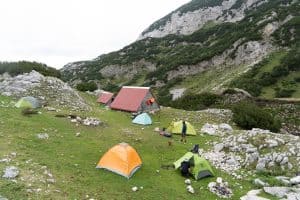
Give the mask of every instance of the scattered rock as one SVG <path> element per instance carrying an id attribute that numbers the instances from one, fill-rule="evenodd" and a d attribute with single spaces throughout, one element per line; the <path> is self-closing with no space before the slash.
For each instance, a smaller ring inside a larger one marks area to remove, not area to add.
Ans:
<path id="1" fill-rule="evenodd" d="M 228 124 L 224 123 L 220 123 L 222 124 L 219 124 L 219 131 L 230 132 L 234 131 L 233 130 L 232 127 Z"/>
<path id="2" fill-rule="evenodd" d="M 185 182 L 185 184 L 190 185 L 191 184 L 191 180 L 190 179 L 186 179 Z"/>
<path id="3" fill-rule="evenodd" d="M 269 199 L 257 196 L 258 195 L 261 193 L 261 190 L 252 190 L 250 191 L 246 194 L 247 195 L 241 197 L 240 200 L 269 200 Z"/>
<path id="4" fill-rule="evenodd" d="M 8 199 L 0 195 L 0 200 L 8 200 Z"/>
<path id="5" fill-rule="evenodd" d="M 194 188 L 190 185 L 187 186 L 187 191 L 193 194 L 194 194 Z"/>
<path id="6" fill-rule="evenodd" d="M 216 125 L 211 124 L 207 123 L 201 128 L 201 132 L 209 135 L 217 135 L 218 126 Z"/>
<path id="7" fill-rule="evenodd" d="M 4 171 L 4 175 L 1 177 L 5 178 L 10 179 L 16 178 L 19 174 L 19 171 L 17 167 L 13 166 L 8 166 L 10 167 L 6 167 L 6 169 Z"/>
<path id="8" fill-rule="evenodd" d="M 257 178 L 254 180 L 254 183 L 256 186 L 263 187 L 269 186 L 269 184 L 262 181 L 261 179 Z"/>
<path id="9" fill-rule="evenodd" d="M 74 135 L 77 137 L 79 137 L 81 135 L 80 132 L 78 132 Z"/>
<path id="10" fill-rule="evenodd" d="M 138 187 L 134 186 L 133 188 L 132 186 L 132 191 L 134 192 L 138 191 Z"/>
<path id="11" fill-rule="evenodd" d="M 289 186 L 291 184 L 289 180 L 289 177 L 281 176 L 276 176 L 278 177 L 274 177 L 283 184 L 287 186 Z"/>
<path id="12" fill-rule="evenodd" d="M 300 184 L 300 175 L 295 177 L 294 177 L 290 179 L 290 183 L 296 185 L 296 184 Z"/>
<path id="13" fill-rule="evenodd" d="M 48 139 L 49 137 L 50 136 L 46 133 L 39 133 L 41 134 L 37 134 L 37 137 L 40 139 Z"/>
<path id="14" fill-rule="evenodd" d="M 219 143 L 214 146 L 214 150 L 215 152 L 219 152 L 223 150 L 224 146 L 224 144 L 223 143 Z"/>
<path id="15" fill-rule="evenodd" d="M 265 187 L 263 188 L 265 192 L 273 196 L 275 196 L 279 198 L 281 198 L 285 197 L 290 190 L 290 188 L 286 187 Z"/>

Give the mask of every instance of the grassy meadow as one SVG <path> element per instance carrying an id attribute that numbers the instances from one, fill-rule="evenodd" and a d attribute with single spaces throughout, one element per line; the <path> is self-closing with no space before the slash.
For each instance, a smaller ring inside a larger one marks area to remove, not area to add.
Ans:
<path id="1" fill-rule="evenodd" d="M 40 109 L 41 113 L 30 117 L 21 115 L 21 109 L 14 108 L 10 98 L 0 96 L 1 105 L 11 105 L 7 107 L 0 107 L 0 159 L 7 155 L 11 157 L 12 161 L 8 163 L 0 162 L 0 177 L 6 166 L 17 166 L 21 172 L 15 181 L 0 178 L 0 195 L 10 199 L 179 199 L 219 199 L 216 195 L 210 192 L 207 187 L 208 183 L 215 180 L 218 175 L 228 182 L 234 193 L 233 199 L 238 199 L 253 188 L 252 179 L 236 180 L 232 176 L 214 168 L 216 176 L 192 182 L 196 194 L 191 194 L 186 191 L 186 186 L 180 172 L 172 169 L 164 169 L 161 165 L 170 165 L 193 147 L 194 144 L 200 144 L 201 148 L 208 149 L 213 148 L 208 145 L 208 141 L 219 141 L 217 137 L 200 135 L 187 137 L 187 144 L 180 143 L 180 135 L 173 136 L 172 145 L 168 145 L 169 139 L 161 136 L 152 130 L 156 127 L 166 127 L 174 119 L 184 118 L 190 121 L 199 130 L 205 122 L 230 122 L 207 113 L 191 112 L 168 108 L 164 108 L 158 113 L 153 116 L 153 125 L 144 127 L 132 124 L 130 113 L 109 110 L 94 103 L 95 99 L 90 96 L 84 95 L 92 108 L 93 112 L 81 112 L 75 113 L 80 116 L 96 117 L 103 121 L 103 125 L 96 127 L 89 127 L 82 125 L 77 126 L 68 119 L 54 117 L 57 113 Z M 142 159 L 143 165 L 129 180 L 123 177 L 108 171 L 95 168 L 98 161 L 107 150 L 120 142 L 127 142 L 136 149 Z M 43 140 L 37 138 L 37 133 L 45 133 L 49 134 L 49 139 Z M 143 187 L 136 192 L 131 191 L 132 186 Z M 56 182 L 50 183 L 46 180 L 52 177 Z M 12 152 L 18 153 L 15 157 L 10 156 Z M 58 113 L 71 113 L 66 110 Z M 80 137 L 74 136 L 80 131 Z"/>

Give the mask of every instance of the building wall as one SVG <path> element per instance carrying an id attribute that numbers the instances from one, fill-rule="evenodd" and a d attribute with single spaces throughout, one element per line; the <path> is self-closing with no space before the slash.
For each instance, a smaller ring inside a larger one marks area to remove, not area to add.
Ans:
<path id="1" fill-rule="evenodd" d="M 159 108 L 159 106 L 157 102 L 156 101 L 151 105 L 147 105 L 146 102 L 148 99 L 153 98 L 154 98 L 150 91 L 149 91 L 143 100 L 141 105 L 139 109 L 139 112 L 144 112 L 145 110 L 145 112 L 154 110 L 158 110 Z"/>

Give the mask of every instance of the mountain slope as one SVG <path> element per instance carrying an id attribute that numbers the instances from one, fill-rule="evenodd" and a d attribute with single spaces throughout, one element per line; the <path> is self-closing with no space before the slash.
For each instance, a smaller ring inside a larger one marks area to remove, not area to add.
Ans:
<path id="1" fill-rule="evenodd" d="M 63 78 L 73 84 L 83 81 L 95 80 L 101 88 L 109 90 L 116 90 L 119 86 L 132 84 L 152 86 L 157 88 L 159 97 L 171 100 L 169 90 L 174 88 L 183 87 L 187 91 L 197 91 L 195 92 L 217 90 L 228 85 L 252 66 L 258 63 L 275 51 L 286 53 L 295 46 L 299 46 L 299 1 L 292 0 L 288 1 L 284 0 L 263 1 L 257 0 L 242 1 L 238 0 L 221 1 L 205 0 L 194 0 L 154 23 L 143 32 L 138 40 L 118 51 L 103 55 L 93 60 L 70 63 L 62 69 Z M 194 84 L 199 78 L 203 80 L 204 74 L 210 74 L 209 79 L 200 85 Z M 212 19 L 204 17 L 203 13 L 216 13 Z M 173 26 L 173 22 L 183 24 Z"/>

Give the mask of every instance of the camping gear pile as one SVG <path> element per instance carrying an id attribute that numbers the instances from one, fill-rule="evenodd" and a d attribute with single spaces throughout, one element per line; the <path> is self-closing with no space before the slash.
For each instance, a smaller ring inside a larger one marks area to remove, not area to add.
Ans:
<path id="1" fill-rule="evenodd" d="M 216 181 L 217 182 L 210 182 L 208 185 L 209 190 L 213 193 L 214 193 L 220 197 L 221 198 L 230 198 L 233 194 L 231 189 L 229 188 L 228 183 L 229 182 L 223 182 L 222 178 L 218 177 Z"/>

